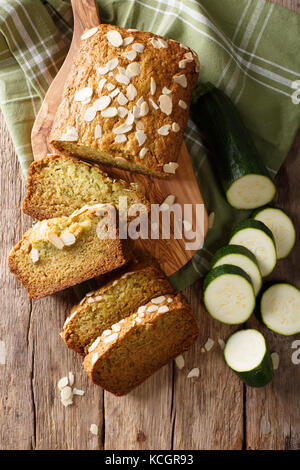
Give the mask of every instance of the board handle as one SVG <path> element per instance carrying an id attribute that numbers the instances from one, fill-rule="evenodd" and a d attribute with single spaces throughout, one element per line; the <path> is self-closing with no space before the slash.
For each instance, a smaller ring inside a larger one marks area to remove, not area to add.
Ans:
<path id="1" fill-rule="evenodd" d="M 72 7 L 73 11 L 74 23 L 74 37 L 80 38 L 83 33 L 86 29 L 89 29 L 99 25 L 100 21 L 98 6 L 96 0 L 71 0 Z"/>

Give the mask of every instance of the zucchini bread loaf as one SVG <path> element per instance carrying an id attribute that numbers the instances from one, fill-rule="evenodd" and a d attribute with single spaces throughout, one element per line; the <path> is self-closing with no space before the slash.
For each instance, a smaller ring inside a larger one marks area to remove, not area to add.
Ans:
<path id="1" fill-rule="evenodd" d="M 104 221 L 104 217 L 113 218 L 112 210 L 110 206 L 98 204 L 77 211 L 68 217 L 55 218 L 39 222 L 26 232 L 21 240 L 11 251 L 9 255 L 9 268 L 18 278 L 29 293 L 30 298 L 37 299 L 113 270 L 125 264 L 129 258 L 125 241 L 119 239 L 117 228 L 115 230 L 115 238 L 102 239 L 99 230 L 99 222 Z"/>
<path id="2" fill-rule="evenodd" d="M 137 312 L 113 325 L 108 332 L 104 331 L 100 337 L 96 339 L 84 361 L 84 368 L 91 380 L 98 385 L 117 396 L 125 395 L 151 375 L 170 360 L 189 348 L 196 339 L 199 332 L 193 313 L 182 294 L 162 296 L 159 303 L 154 299 L 149 303 L 138 308 Z"/>
<path id="3" fill-rule="evenodd" d="M 128 208 L 134 204 L 144 204 L 145 210 L 149 210 L 150 204 L 143 194 L 124 181 L 111 178 L 96 165 L 92 165 L 71 157 L 52 155 L 32 163 L 29 168 L 26 195 L 23 205 L 23 211 L 27 214 L 39 220 L 71 215 L 76 210 L 86 205 L 94 205 L 98 203 L 110 203 L 120 210 L 119 203 L 119 198 L 127 197 L 127 204 Z"/>
<path id="4" fill-rule="evenodd" d="M 102 24 L 88 31 L 83 34 L 79 52 L 74 62 L 64 90 L 63 98 L 55 117 L 50 139 L 51 145 L 60 152 L 109 165 L 158 177 L 164 177 L 174 173 L 178 166 L 176 162 L 183 140 L 183 134 L 187 121 L 192 92 L 197 80 L 199 65 L 197 55 L 193 51 L 176 41 L 160 37 L 151 33 Z"/>
<path id="5" fill-rule="evenodd" d="M 88 354 L 88 349 L 97 337 L 110 328 L 112 324 L 116 323 L 135 312 L 139 306 L 148 302 L 151 298 L 159 296 L 163 294 L 174 294 L 175 290 L 168 280 L 158 267 L 151 265 L 142 267 L 139 265 L 131 270 L 110 281 L 99 289 L 88 294 L 78 305 L 74 306 L 64 325 L 63 331 L 61 335 L 68 347 L 83 355 Z"/>

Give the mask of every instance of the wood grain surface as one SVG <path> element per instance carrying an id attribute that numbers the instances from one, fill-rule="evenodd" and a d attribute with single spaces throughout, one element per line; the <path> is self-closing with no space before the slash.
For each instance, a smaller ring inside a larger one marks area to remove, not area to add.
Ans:
<path id="1" fill-rule="evenodd" d="M 198 341 L 185 355 L 186 367 L 180 371 L 170 363 L 127 397 L 117 398 L 91 384 L 82 370 L 81 359 L 65 348 L 58 334 L 70 308 L 76 300 L 72 289 L 38 301 L 29 301 L 26 292 L 9 272 L 7 266 L 7 256 L 9 251 L 32 221 L 20 211 L 24 193 L 24 182 L 4 120 L 0 118 L 0 137 L 1 247 L 0 266 L 2 291 L 0 325 L 0 449 L 244 449 L 300 449 L 300 367 L 291 363 L 293 338 L 280 337 L 264 329 L 272 350 L 280 354 L 280 364 L 272 384 L 262 390 L 246 388 L 225 365 L 218 339 L 224 339 L 232 329 L 209 318 L 201 303 L 201 281 L 184 291 L 197 316 L 201 332 Z M 299 231 L 300 223 L 299 203 L 300 197 L 300 132 L 284 165 L 276 178 L 278 193 L 276 203 L 291 214 Z M 300 244 L 298 239 L 296 246 L 287 260 L 280 261 L 273 275 L 273 279 L 284 278 L 300 286 Z M 75 397 L 73 406 L 65 409 L 60 402 L 56 381 L 70 371 L 75 372 L 75 386 L 86 391 L 85 397 Z M 200 367 L 200 378 L 191 380 L 186 378 L 188 371 L 195 366 Z M 203 346 L 209 337 L 216 341 L 210 352 L 202 352 Z M 277 2 L 300 12 L 297 1 Z M 92 423 L 99 425 L 99 435 L 95 436 L 88 431 Z M 256 319 L 251 319 L 250 325 L 256 326 Z"/>

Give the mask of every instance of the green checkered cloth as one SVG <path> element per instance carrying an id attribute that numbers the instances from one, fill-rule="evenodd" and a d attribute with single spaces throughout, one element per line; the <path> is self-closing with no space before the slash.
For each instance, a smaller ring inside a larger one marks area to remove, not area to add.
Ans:
<path id="1" fill-rule="evenodd" d="M 299 93 L 300 87 L 300 15 L 261 0 L 117 0 L 99 0 L 101 22 L 149 31 L 177 40 L 191 47 L 198 53 L 201 64 L 200 78 L 203 82 L 210 81 L 225 91 L 235 103 L 245 122 L 271 175 L 275 175 L 287 154 L 299 126 L 300 118 Z M 31 128 L 45 92 L 62 64 L 72 38 L 72 12 L 69 0 L 0 0 L 0 104 L 13 140 L 24 174 L 33 158 L 30 141 Z M 190 120 L 184 136 L 208 211 L 214 213 L 214 225 L 210 228 L 204 246 L 184 268 L 170 278 L 180 290 L 190 285 L 207 271 L 212 254 L 219 246 L 226 243 L 232 227 L 240 220 L 248 215 L 247 211 L 236 211 L 227 204 L 219 187 L 195 126 Z"/>

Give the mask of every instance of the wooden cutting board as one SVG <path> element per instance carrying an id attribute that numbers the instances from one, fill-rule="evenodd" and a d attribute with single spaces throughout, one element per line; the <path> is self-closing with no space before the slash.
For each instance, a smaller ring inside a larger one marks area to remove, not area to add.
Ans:
<path id="1" fill-rule="evenodd" d="M 137 182 L 153 204 L 161 204 L 167 196 L 171 194 L 176 196 L 175 202 L 181 205 L 182 209 L 184 204 L 192 204 L 192 217 L 187 220 L 192 223 L 193 230 L 197 232 L 197 245 L 200 247 L 208 229 L 208 219 L 202 196 L 200 192 L 185 144 L 183 144 L 178 160 L 179 167 L 175 175 L 166 180 L 161 180 L 129 172 L 107 168 L 103 169 L 129 182 Z M 48 143 L 48 138 L 57 109 L 61 101 L 64 86 L 74 59 L 78 52 L 81 36 L 85 30 L 98 25 L 100 21 L 96 0 L 72 0 L 74 19 L 74 34 L 69 52 L 62 67 L 49 88 L 34 124 L 32 132 L 32 145 L 35 161 L 53 152 Z M 190 241 L 184 238 L 184 230 L 182 239 L 175 239 L 172 235 L 173 227 L 171 227 L 171 238 L 154 240 L 136 240 L 138 247 L 148 252 L 156 258 L 165 274 L 169 276 L 177 271 L 188 262 L 195 253 L 196 249 L 187 249 L 186 243 Z M 196 204 L 201 204 L 203 209 L 201 218 L 196 218 Z"/>

